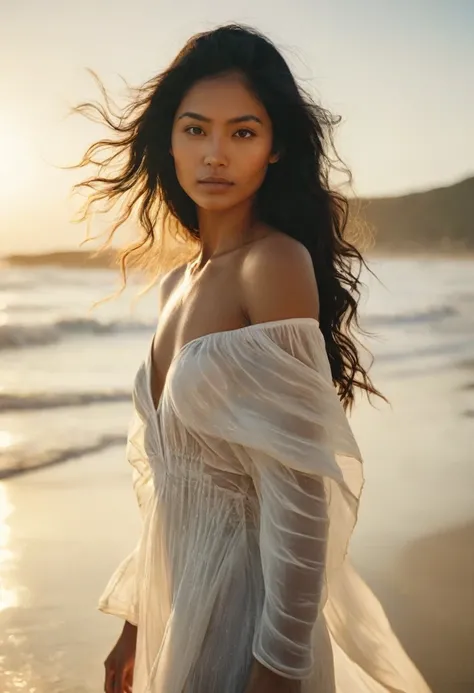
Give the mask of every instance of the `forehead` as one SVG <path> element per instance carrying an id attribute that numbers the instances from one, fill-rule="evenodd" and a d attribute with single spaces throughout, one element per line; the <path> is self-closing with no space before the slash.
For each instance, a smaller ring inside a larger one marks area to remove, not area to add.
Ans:
<path id="1" fill-rule="evenodd" d="M 259 116 L 264 122 L 269 120 L 265 107 L 252 92 L 246 84 L 244 78 L 238 75 L 226 75 L 201 80 L 195 83 L 188 91 L 184 97 L 177 111 L 177 117 L 182 112 L 187 110 L 197 112 L 212 119 L 227 119 L 249 113 Z"/>

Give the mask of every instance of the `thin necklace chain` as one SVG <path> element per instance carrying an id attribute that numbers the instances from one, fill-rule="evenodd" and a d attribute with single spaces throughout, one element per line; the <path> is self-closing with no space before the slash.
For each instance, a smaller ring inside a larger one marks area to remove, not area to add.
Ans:
<path id="1" fill-rule="evenodd" d="M 255 239 L 255 238 L 241 244 L 241 245 L 235 248 L 212 255 L 206 262 L 206 264 L 212 260 L 237 251 L 248 245 L 262 239 L 259 238 Z M 190 266 L 190 271 L 192 274 L 192 269 L 195 264 L 199 262 L 197 258 Z"/>

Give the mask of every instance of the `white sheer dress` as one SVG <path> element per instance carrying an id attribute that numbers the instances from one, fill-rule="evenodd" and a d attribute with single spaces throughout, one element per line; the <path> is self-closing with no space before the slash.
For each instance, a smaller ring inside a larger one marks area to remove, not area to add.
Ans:
<path id="1" fill-rule="evenodd" d="M 363 478 L 361 456 L 332 382 L 323 336 L 315 319 L 295 317 L 202 336 L 186 344 L 174 357 L 156 410 L 151 396 L 151 351 L 137 372 L 133 393 L 134 413 L 128 438 L 127 457 L 133 468 L 135 489 L 143 517 L 143 529 L 136 550 L 117 568 L 100 600 L 99 608 L 139 626 L 133 693 L 244 693 L 253 658 L 285 677 L 303 680 L 302 693 L 426 693 L 429 689 L 392 632 L 380 604 L 349 563 L 345 553 L 356 519 Z"/>

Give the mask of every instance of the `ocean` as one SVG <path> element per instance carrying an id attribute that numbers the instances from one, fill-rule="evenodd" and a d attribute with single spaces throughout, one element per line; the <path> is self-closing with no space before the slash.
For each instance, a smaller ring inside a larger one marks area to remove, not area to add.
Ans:
<path id="1" fill-rule="evenodd" d="M 115 291 L 120 286 L 116 271 L 99 269 L 66 269 L 47 266 L 22 268 L 5 266 L 0 272 L 0 478 L 29 469 L 62 462 L 124 443 L 131 409 L 130 397 L 135 374 L 148 349 L 157 321 L 156 293 L 152 290 L 132 306 L 132 301 L 140 287 L 136 284 L 117 300 L 107 302 L 91 311 L 92 304 Z M 474 359 L 474 260 L 436 259 L 377 259 L 369 264 L 376 278 L 366 272 L 362 278 L 366 286 L 361 303 L 361 325 L 373 335 L 363 340 L 375 357 L 373 378 L 401 379 L 424 373 L 456 368 Z M 468 400 L 474 393 L 473 382 L 466 382 L 465 415 L 473 416 L 474 402 Z"/>

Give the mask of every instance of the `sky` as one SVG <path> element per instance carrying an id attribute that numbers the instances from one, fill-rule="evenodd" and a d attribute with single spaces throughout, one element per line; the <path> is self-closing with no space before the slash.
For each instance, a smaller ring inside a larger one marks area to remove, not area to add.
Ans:
<path id="1" fill-rule="evenodd" d="M 77 162 L 88 144 L 105 134 L 101 127 L 67 113 L 75 103 L 96 98 L 97 90 L 85 68 L 94 69 L 114 95 L 121 90 L 120 76 L 137 86 L 165 68 L 192 34 L 232 21 L 247 23 L 266 33 L 282 51 L 297 79 L 323 106 L 342 117 L 335 139 L 338 151 L 353 173 L 355 194 L 366 196 L 395 195 L 454 183 L 474 173 L 474 0 L 257 0 L 176 0 L 169 2 L 157 0 L 0 0 L 0 254 L 40 252 L 66 248 L 77 249 L 85 234 L 85 227 L 70 224 L 81 200 L 71 197 L 71 188 L 79 175 L 58 167 Z"/>

